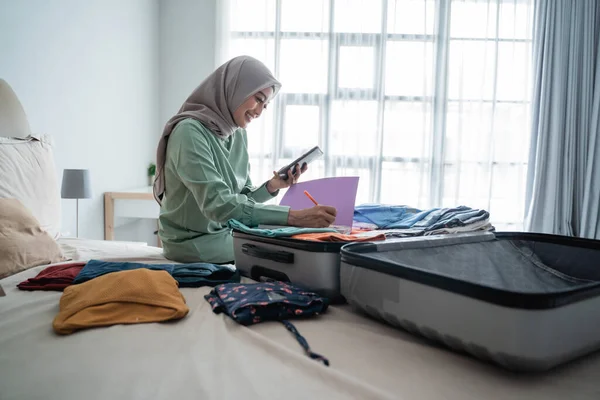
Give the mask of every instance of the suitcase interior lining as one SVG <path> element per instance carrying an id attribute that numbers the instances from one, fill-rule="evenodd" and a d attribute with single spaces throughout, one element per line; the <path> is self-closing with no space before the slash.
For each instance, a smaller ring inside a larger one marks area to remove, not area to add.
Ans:
<path id="1" fill-rule="evenodd" d="M 600 282 L 600 250 L 567 246 L 558 244 L 515 239 L 513 240 L 497 240 L 472 243 L 394 250 L 362 254 L 368 258 L 396 265 L 400 268 L 410 268 L 485 286 L 513 292 L 544 294 L 562 292 Z"/>

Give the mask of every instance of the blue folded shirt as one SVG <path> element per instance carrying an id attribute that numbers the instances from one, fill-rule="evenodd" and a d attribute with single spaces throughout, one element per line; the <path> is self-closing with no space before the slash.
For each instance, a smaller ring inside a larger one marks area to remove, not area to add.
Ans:
<path id="1" fill-rule="evenodd" d="M 89 260 L 74 279 L 73 284 L 78 284 L 106 274 L 114 272 L 144 268 L 152 270 L 165 270 L 178 282 L 180 287 L 188 287 L 215 286 L 219 284 L 235 282 L 239 282 L 240 278 L 239 272 L 233 266 L 219 265 L 207 263 L 171 264 L 151 264 L 132 262 L 116 262 L 96 260 Z"/>
<path id="2" fill-rule="evenodd" d="M 380 229 L 408 229 L 419 230 L 423 233 L 432 230 L 443 228 L 449 228 L 459 226 L 463 226 L 484 220 L 489 218 L 489 212 L 464 206 L 460 206 L 451 208 L 433 208 L 426 210 L 420 210 L 412 207 L 374 204 L 366 204 L 355 207 L 353 221 L 369 223 L 375 225 Z"/>
<path id="3" fill-rule="evenodd" d="M 240 275 L 238 270 L 233 266 L 218 265 L 207 263 L 194 263 L 190 264 L 174 264 L 172 275 L 178 282 L 180 287 L 188 287 L 215 286 L 220 284 L 231 283 L 240 281 Z"/>

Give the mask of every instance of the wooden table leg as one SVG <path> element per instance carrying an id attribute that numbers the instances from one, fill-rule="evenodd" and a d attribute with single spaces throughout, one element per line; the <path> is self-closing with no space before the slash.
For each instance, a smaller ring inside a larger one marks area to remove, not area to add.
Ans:
<path id="1" fill-rule="evenodd" d="M 111 193 L 105 193 L 104 196 L 104 240 L 114 240 L 114 200 Z"/>

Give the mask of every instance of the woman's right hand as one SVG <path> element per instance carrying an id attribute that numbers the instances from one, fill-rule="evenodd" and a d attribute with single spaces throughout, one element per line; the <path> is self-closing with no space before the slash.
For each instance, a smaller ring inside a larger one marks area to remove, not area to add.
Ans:
<path id="1" fill-rule="evenodd" d="M 311 208 L 299 210 L 290 210 L 288 216 L 288 225 L 300 227 L 318 228 L 329 227 L 334 222 L 337 212 L 335 207 L 319 205 Z"/>

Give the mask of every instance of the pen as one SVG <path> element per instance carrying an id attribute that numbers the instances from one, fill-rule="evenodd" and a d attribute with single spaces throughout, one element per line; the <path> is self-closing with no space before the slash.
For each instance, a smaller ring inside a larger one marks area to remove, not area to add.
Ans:
<path id="1" fill-rule="evenodd" d="M 317 206 L 319 205 L 315 199 L 305 190 L 304 189 L 304 194 Z"/>

